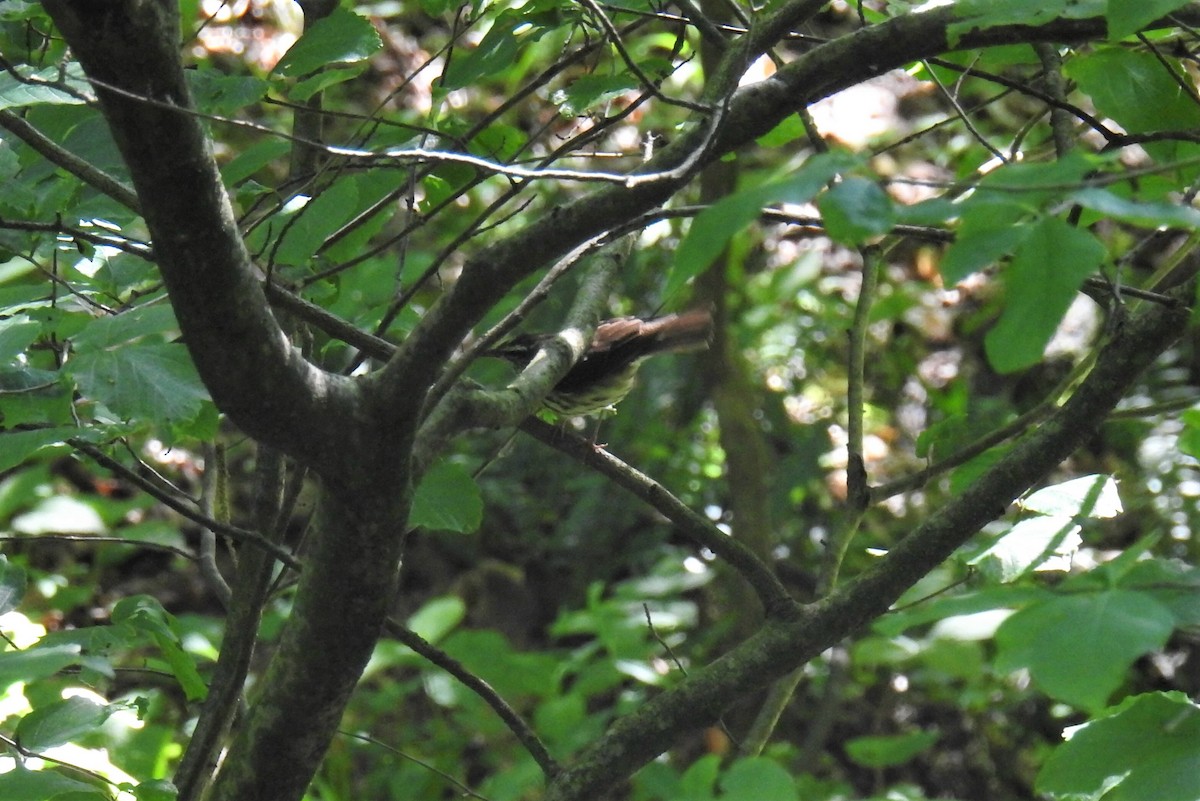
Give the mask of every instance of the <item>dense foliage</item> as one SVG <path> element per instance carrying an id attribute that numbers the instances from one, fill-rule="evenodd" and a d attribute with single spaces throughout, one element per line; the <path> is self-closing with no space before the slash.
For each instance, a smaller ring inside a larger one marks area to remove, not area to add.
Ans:
<path id="1" fill-rule="evenodd" d="M 1200 358 L 1194 329 L 1200 184 L 1200 3 L 1002 0 L 724 3 L 438 2 L 56 0 L 0 7 L 0 799 L 665 799 L 1200 798 L 1197 524 Z M 635 389 L 600 426 L 536 412 L 603 317 L 711 308 L 716 326 L 709 350 L 648 360 Z M 563 334 L 521 373 L 486 352 L 516 329 Z"/>

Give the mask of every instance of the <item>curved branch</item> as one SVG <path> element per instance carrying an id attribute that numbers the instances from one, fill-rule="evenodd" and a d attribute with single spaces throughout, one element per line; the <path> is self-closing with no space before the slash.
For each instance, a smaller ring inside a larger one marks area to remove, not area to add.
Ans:
<path id="1" fill-rule="evenodd" d="M 345 476 L 345 421 L 352 419 L 353 388 L 349 381 L 319 371 L 294 350 L 270 311 L 241 238 L 204 129 L 188 110 L 192 105 L 177 47 L 179 23 L 174 3 L 119 2 L 96 4 L 51 0 L 44 5 L 93 83 L 115 140 L 130 171 L 158 262 L 189 351 L 217 406 L 250 435 L 270 443 L 337 480 Z"/>
<path id="2" fill-rule="evenodd" d="M 386 632 L 434 665 L 444 670 L 463 684 L 491 707 L 539 765 L 547 777 L 551 778 L 560 772 L 561 767 L 529 725 L 486 681 L 472 673 L 460 662 L 428 642 L 418 634 L 390 617 L 385 624 Z"/>

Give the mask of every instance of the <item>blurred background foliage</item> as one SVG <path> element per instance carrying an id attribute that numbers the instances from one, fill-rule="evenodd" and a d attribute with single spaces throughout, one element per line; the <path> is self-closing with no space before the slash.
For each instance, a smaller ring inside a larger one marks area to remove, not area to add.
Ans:
<path id="1" fill-rule="evenodd" d="M 762 446 L 763 512 L 771 527 L 763 552 L 799 599 L 813 599 L 825 544 L 845 524 L 848 344 L 866 256 L 880 271 L 868 321 L 864 461 L 873 486 L 902 480 L 1069 390 L 1113 319 L 1110 287 L 1051 292 L 1048 269 L 1135 286 L 1194 262 L 1196 143 L 1186 135 L 1116 141 L 1073 119 L 1073 152 L 1057 151 L 1046 98 L 1063 77 L 1071 105 L 1128 134 L 1197 130 L 1195 31 L 1185 27 L 1061 52 L 1062 72 L 1031 45 L 955 53 L 859 84 L 810 108 L 809 131 L 794 117 L 737 159 L 730 196 L 807 173 L 821 151 L 850 159 L 841 194 L 774 203 L 722 240 L 729 351 L 744 379 L 754 437 L 723 441 L 705 354 L 657 358 L 598 435 L 608 448 L 735 534 L 729 448 Z M 118 785 L 141 798 L 161 798 L 222 636 L 222 605 L 193 558 L 202 531 L 145 489 L 204 504 L 223 523 L 246 519 L 255 448 L 219 419 L 184 355 L 136 212 L 49 159 L 18 132 L 24 122 L 82 162 L 119 177 L 126 174 L 104 125 L 38 4 L 13 2 L 0 11 L 0 176 L 0 347 L 2 388 L 0 626 L 10 647 L 0 662 L 3 769 L 31 797 L 113 797 Z M 736 758 L 738 737 L 763 699 L 754 695 L 641 772 L 614 796 L 633 799 L 1015 798 L 1087 787 L 1050 770 L 1064 729 L 1126 698 L 1119 714 L 1184 715 L 1200 685 L 1196 637 L 1197 357 L 1192 331 L 1145 374 L 1126 406 L 1050 482 L 1095 475 L 1062 506 L 1013 509 L 958 558 L 923 580 L 894 614 L 802 668 L 798 689 L 763 757 Z M 326 159 L 317 175 L 294 175 L 293 118 L 320 92 L 322 141 L 357 150 L 441 148 L 519 167 L 625 172 L 678 131 L 689 110 L 646 93 L 587 2 L 367 3 L 338 9 L 303 38 L 299 6 L 283 0 L 184 1 L 183 38 L 195 91 L 250 249 L 269 277 L 343 319 L 397 342 L 454 280 L 467 254 L 585 190 L 579 181 L 527 181 L 459 164 Z M 761 613 L 730 587 L 739 580 L 654 513 L 598 476 L 512 431 L 486 431 L 457 443 L 447 471 L 432 473 L 407 556 L 395 612 L 526 713 L 553 753 L 565 758 L 663 685 L 722 653 Z M 311 798 L 537 798 L 538 766 L 481 699 L 400 644 L 381 643 Z M 680 278 L 698 192 L 642 222 L 609 312 L 644 316 L 700 303 Z M 604 7 L 634 61 L 670 97 L 693 97 L 704 80 L 698 36 L 667 8 L 636 2 Z M 859 573 L 996 457 L 995 447 L 873 505 L 848 553 L 843 575 Z M 783 62 L 889 15 L 913 13 L 908 3 L 833 3 L 776 51 Z M 372 364 L 343 341 L 311 328 L 297 339 L 326 368 L 361 372 Z M 527 318 L 526 330 L 553 330 L 574 295 L 570 276 Z M 281 575 L 262 631 L 267 648 L 288 608 L 290 577 Z M 502 387 L 512 369 L 482 360 L 470 375 Z M 300 547 L 309 510 L 300 491 L 289 544 Z M 1045 315 L 1004 322 L 1022 292 Z M 1050 520 L 1031 540 L 1005 541 L 1020 522 Z M 1084 195 L 1088 175 L 1137 174 Z M 85 449 L 98 445 L 131 473 L 115 473 Z M 492 323 L 517 306 L 532 282 L 492 313 Z M 224 453 L 223 490 L 211 486 L 217 451 Z M 769 58 L 746 81 L 771 74 Z M 228 571 L 235 548 L 216 552 Z M 1006 191 L 985 191 L 993 172 Z M 1053 340 L 1035 341 L 1049 319 Z"/>

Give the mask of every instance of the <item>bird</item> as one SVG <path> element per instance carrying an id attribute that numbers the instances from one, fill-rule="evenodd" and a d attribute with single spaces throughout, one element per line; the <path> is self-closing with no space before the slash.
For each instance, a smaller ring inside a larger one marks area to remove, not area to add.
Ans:
<path id="1" fill-rule="evenodd" d="M 586 416 L 609 409 L 624 398 L 633 388 L 638 369 L 642 361 L 655 354 L 696 350 L 707 348 L 712 335 L 712 314 L 705 309 L 648 319 L 625 317 L 606 320 L 598 325 L 590 344 L 581 357 L 545 397 L 543 405 L 558 415 L 566 417 Z M 504 359 L 523 370 L 554 334 L 519 334 L 498 345 L 488 353 Z"/>

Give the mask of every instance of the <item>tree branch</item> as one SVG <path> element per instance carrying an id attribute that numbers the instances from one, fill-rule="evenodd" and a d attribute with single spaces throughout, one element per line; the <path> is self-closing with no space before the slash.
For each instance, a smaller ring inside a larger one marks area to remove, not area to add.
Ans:
<path id="1" fill-rule="evenodd" d="M 1061 409 L 993 465 L 976 483 L 897 544 L 874 568 L 856 578 L 827 598 L 791 614 L 769 619 L 756 635 L 616 722 L 606 735 L 579 754 L 577 760 L 548 786 L 544 801 L 582 801 L 594 799 L 671 746 L 685 732 L 713 723 L 733 700 L 780 677 L 831 646 L 884 611 L 912 585 L 951 554 L 1074 451 L 1100 425 L 1148 364 L 1183 334 L 1190 314 L 1183 304 L 1171 309 L 1150 308 L 1119 328 L 1111 341 L 1100 353 L 1095 368 Z"/>
<path id="2" fill-rule="evenodd" d="M 352 472 L 337 454 L 345 454 L 346 420 L 353 420 L 354 395 L 350 382 L 321 372 L 296 353 L 271 313 L 241 238 L 203 127 L 188 110 L 192 105 L 178 50 L 178 11 L 173 3 L 120 2 L 91 4 L 52 0 L 44 5 L 94 84 L 104 113 L 130 173 L 186 345 L 217 406 L 250 435 L 275 445 L 338 482 Z"/>

